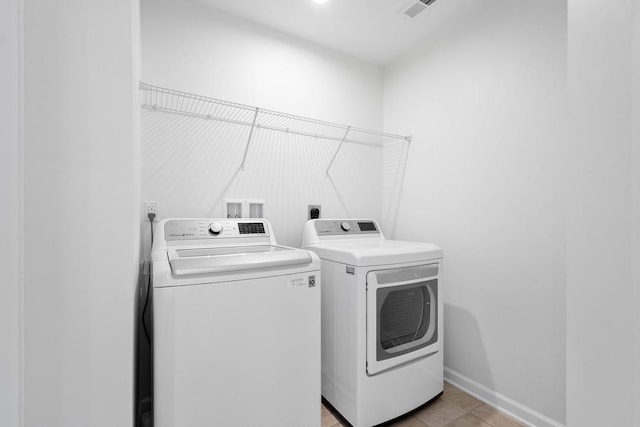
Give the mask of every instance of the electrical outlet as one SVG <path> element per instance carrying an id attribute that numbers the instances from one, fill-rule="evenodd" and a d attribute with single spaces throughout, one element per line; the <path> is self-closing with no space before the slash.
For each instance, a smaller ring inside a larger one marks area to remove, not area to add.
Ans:
<path id="1" fill-rule="evenodd" d="M 144 220 L 148 220 L 148 214 L 152 213 L 156 214 L 153 220 L 155 222 L 159 221 L 159 203 L 155 201 L 145 201 L 144 206 Z"/>
<path id="2" fill-rule="evenodd" d="M 308 205 L 308 219 L 318 219 L 320 218 L 321 210 L 321 205 Z"/>

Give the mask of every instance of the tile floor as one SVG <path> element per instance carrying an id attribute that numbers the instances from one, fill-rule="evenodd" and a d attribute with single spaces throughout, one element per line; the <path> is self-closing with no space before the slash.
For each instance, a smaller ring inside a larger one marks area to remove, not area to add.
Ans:
<path id="1" fill-rule="evenodd" d="M 445 382 L 443 395 L 438 399 L 420 410 L 392 424 L 391 427 L 522 427 L 523 425 L 453 386 Z M 323 405 L 322 410 L 322 427 L 333 427 L 350 426 L 345 422 L 339 416 Z"/>

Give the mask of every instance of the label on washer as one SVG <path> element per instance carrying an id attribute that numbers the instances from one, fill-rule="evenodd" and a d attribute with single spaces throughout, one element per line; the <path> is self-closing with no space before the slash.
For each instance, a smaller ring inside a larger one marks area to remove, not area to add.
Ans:
<path id="1" fill-rule="evenodd" d="M 307 280 L 304 278 L 296 278 L 294 279 L 290 279 L 288 285 L 291 288 L 302 287 L 306 287 L 307 285 Z"/>
<path id="2" fill-rule="evenodd" d="M 292 288 L 305 287 L 311 288 L 316 287 L 316 275 L 312 275 L 307 278 L 300 278 L 290 279 L 288 283 L 288 287 Z"/>

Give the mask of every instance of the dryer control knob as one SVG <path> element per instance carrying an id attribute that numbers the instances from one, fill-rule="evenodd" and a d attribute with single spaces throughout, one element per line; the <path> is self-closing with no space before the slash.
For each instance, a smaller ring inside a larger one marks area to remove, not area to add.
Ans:
<path id="1" fill-rule="evenodd" d="M 208 229 L 209 233 L 215 236 L 219 235 L 222 231 L 223 230 L 223 226 L 219 223 L 213 223 L 209 225 Z"/>
<path id="2" fill-rule="evenodd" d="M 341 225 L 342 230 L 349 232 L 347 231 L 349 231 L 351 227 L 350 223 L 346 222 L 342 222 Z"/>

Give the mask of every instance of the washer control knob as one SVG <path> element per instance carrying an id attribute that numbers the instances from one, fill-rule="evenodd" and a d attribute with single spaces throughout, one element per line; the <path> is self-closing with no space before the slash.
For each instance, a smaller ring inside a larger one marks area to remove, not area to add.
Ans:
<path id="1" fill-rule="evenodd" d="M 345 230 L 343 231 L 347 232 L 349 231 L 351 227 L 350 223 L 346 222 L 342 222 L 341 225 L 342 230 Z"/>
<path id="2" fill-rule="evenodd" d="M 222 231 L 223 230 L 223 226 L 219 223 L 213 223 L 209 225 L 208 229 L 209 233 L 215 236 L 219 235 Z"/>

